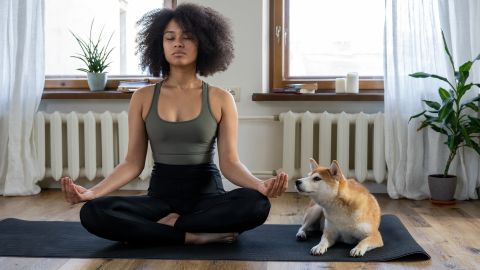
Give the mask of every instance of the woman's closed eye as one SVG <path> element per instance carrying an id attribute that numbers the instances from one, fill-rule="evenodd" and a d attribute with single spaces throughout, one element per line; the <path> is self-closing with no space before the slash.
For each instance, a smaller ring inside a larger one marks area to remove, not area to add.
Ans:
<path id="1" fill-rule="evenodd" d="M 191 35 L 183 35 L 182 38 L 184 40 L 194 40 L 194 37 Z M 173 41 L 177 38 L 173 36 L 164 36 L 164 39 L 168 41 Z"/>
<path id="2" fill-rule="evenodd" d="M 164 38 L 165 40 L 169 40 L 170 41 L 175 39 L 175 37 L 171 35 L 165 35 Z"/>

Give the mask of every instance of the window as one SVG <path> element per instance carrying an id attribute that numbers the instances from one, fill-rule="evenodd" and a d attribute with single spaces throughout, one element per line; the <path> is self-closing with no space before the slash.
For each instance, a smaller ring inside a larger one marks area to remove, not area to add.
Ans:
<path id="1" fill-rule="evenodd" d="M 271 66 L 270 83 L 272 88 L 279 88 L 291 83 L 317 82 L 320 89 L 334 89 L 334 78 L 345 77 L 348 72 L 358 72 L 360 79 L 360 89 L 383 89 L 383 61 L 384 19 L 385 13 L 384 0 L 271 0 L 271 37 L 270 41 L 271 53 Z"/>
<path id="2" fill-rule="evenodd" d="M 113 34 L 110 46 L 114 48 L 110 56 L 111 64 L 106 70 L 110 75 L 125 76 L 145 76 L 139 66 L 139 56 L 135 54 L 136 47 L 135 38 L 137 31 L 136 23 L 146 11 L 158 8 L 174 6 L 176 1 L 166 0 L 99 0 L 45 0 L 45 40 L 46 74 L 48 78 L 85 76 L 84 72 L 76 70 L 85 66 L 80 60 L 70 57 L 82 51 L 69 30 L 83 38 L 88 38 L 91 23 L 94 19 L 92 36 L 97 38 L 103 28 L 102 41 L 107 42 L 112 32 Z"/>

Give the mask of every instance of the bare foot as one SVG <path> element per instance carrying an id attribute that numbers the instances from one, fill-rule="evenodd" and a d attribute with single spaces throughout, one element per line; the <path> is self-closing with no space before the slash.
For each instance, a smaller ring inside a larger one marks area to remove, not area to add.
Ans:
<path id="1" fill-rule="evenodd" d="M 175 227 L 174 226 L 176 222 L 179 217 L 179 214 L 175 213 L 171 213 L 166 216 L 162 218 L 158 221 L 156 222 L 158 223 L 166 225 L 173 227 Z"/>
<path id="2" fill-rule="evenodd" d="M 188 244 L 197 244 L 218 243 L 231 243 L 235 242 L 238 236 L 238 233 L 191 233 L 187 232 L 185 236 L 185 243 Z"/>

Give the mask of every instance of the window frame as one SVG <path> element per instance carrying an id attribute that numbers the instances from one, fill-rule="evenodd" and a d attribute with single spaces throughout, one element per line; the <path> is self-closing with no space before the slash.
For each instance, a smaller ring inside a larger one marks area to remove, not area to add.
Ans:
<path id="1" fill-rule="evenodd" d="M 103 93 L 97 93 L 88 91 L 88 85 L 86 75 L 70 75 L 67 74 L 63 75 L 45 75 L 44 86 L 44 91 L 41 99 L 59 99 L 76 97 L 74 98 L 97 99 L 97 98 L 104 99 L 121 99 L 130 98 L 131 93 L 123 93 L 116 91 L 120 81 L 128 81 L 145 80 L 151 82 L 157 82 L 159 78 L 143 75 L 113 75 L 108 78 L 106 89 Z M 177 5 L 177 0 L 164 0 L 164 8 L 175 8 Z"/>
<path id="2" fill-rule="evenodd" d="M 270 52 L 270 70 L 269 78 L 270 94 L 274 88 L 282 88 L 289 84 L 306 83 L 317 83 L 318 87 L 317 92 L 325 92 L 321 90 L 335 90 L 335 77 L 329 77 L 322 78 L 314 77 L 303 77 L 287 78 L 288 70 L 288 13 L 287 11 L 290 0 L 270 0 L 270 38 L 269 42 Z M 384 86 L 383 76 L 379 78 L 372 78 L 360 77 L 359 84 L 360 92 L 374 90 L 383 92 Z"/>

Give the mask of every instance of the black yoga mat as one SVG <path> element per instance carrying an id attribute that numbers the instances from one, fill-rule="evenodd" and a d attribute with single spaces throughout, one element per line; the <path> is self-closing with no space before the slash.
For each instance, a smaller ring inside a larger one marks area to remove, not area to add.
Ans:
<path id="1" fill-rule="evenodd" d="M 331 247 L 323 256 L 313 256 L 309 254 L 310 249 L 319 242 L 321 234 L 315 235 L 304 242 L 296 241 L 295 235 L 300 225 L 279 225 L 267 224 L 250 231 L 245 232 L 239 236 L 238 241 L 232 244 L 184 245 L 173 246 L 127 245 L 99 238 L 87 232 L 78 222 L 44 221 L 28 221 L 10 218 L 0 221 L 0 256 L 43 257 L 82 258 L 117 258 L 207 260 L 277 261 L 380 261 L 403 260 L 429 260 L 430 256 L 415 241 L 398 218 L 392 215 L 383 215 L 380 230 L 383 237 L 384 246 L 366 253 L 363 257 L 355 258 L 349 257 L 349 250 L 355 246 L 338 243 Z"/>

